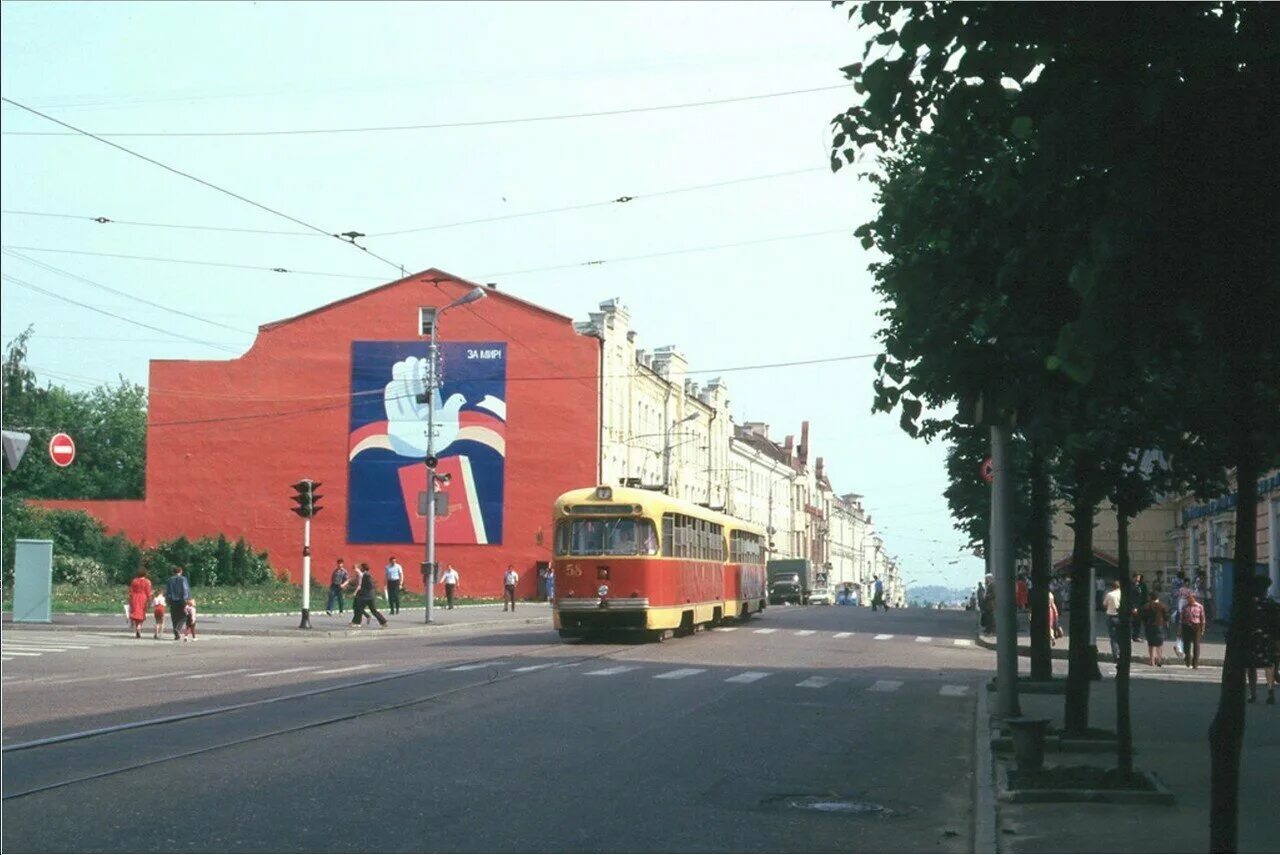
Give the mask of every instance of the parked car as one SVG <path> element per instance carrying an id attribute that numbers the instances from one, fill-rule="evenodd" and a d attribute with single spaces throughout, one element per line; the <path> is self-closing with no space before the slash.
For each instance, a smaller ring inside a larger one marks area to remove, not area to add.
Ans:
<path id="1" fill-rule="evenodd" d="M 815 589 L 810 593 L 808 601 L 810 605 L 834 605 L 835 599 L 830 589 L 824 587 Z"/>

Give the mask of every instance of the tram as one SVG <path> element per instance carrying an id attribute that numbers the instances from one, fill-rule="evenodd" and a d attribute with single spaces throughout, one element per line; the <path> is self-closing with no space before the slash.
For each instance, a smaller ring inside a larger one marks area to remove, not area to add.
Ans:
<path id="1" fill-rule="evenodd" d="M 695 632 L 730 618 L 745 620 L 766 607 L 765 534 L 758 526 L 651 490 L 599 486 L 571 491 L 560 496 L 554 505 L 554 625 L 562 638 L 581 638 L 615 632 L 638 633 L 653 641 Z"/>

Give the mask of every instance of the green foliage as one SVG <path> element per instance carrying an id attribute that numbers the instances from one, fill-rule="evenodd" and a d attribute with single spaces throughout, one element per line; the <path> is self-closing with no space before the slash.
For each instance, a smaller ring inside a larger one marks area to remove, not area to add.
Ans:
<path id="1" fill-rule="evenodd" d="M 27 348 L 35 330 L 31 326 L 9 344 L 2 368 L 4 397 L 3 427 L 29 433 L 32 441 L 18 468 L 10 473 L 5 466 L 0 481 L 5 497 L 117 499 L 142 498 L 145 486 L 145 462 L 147 401 L 145 388 L 121 379 L 116 385 L 102 385 L 85 392 L 73 392 L 53 385 L 39 387 L 36 377 L 26 364 Z M 51 437 L 60 430 L 70 433 L 78 448 L 74 463 L 65 469 L 55 466 L 44 451 Z"/>
<path id="2" fill-rule="evenodd" d="M 119 534 L 107 537 L 104 525 L 85 512 L 41 509 L 30 505 L 15 497 L 5 497 L 3 504 L 3 539 L 4 585 L 12 585 L 16 538 L 53 540 L 56 570 L 58 557 L 87 559 L 97 563 L 108 581 L 126 583 L 134 575 L 142 560 L 142 550 Z"/>
<path id="3" fill-rule="evenodd" d="M 52 575 L 52 582 L 94 587 L 99 587 L 108 584 L 108 577 L 104 566 L 92 558 L 70 555 L 55 555 L 53 560 Z"/>

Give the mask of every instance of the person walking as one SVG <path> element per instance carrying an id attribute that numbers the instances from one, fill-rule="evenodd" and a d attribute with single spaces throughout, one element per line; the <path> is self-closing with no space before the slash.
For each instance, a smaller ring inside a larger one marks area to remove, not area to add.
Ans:
<path id="1" fill-rule="evenodd" d="M 1161 667 L 1163 663 L 1163 655 L 1162 650 L 1165 628 L 1168 622 L 1168 612 L 1161 599 L 1158 591 L 1151 590 L 1146 601 L 1139 610 L 1140 622 L 1148 648 L 1148 664 L 1153 667 Z"/>
<path id="2" fill-rule="evenodd" d="M 158 640 L 163 629 L 166 607 L 163 590 L 156 590 L 152 599 L 153 613 L 155 624 L 153 639 Z"/>
<path id="3" fill-rule="evenodd" d="M 1131 615 L 1137 618 L 1139 611 L 1149 600 L 1149 588 L 1140 572 L 1132 576 L 1130 596 L 1130 602 L 1136 604 L 1132 609 Z M 1142 636 L 1142 624 L 1140 620 L 1134 618 L 1131 622 L 1131 641 L 1138 642 Z"/>
<path id="4" fill-rule="evenodd" d="M 873 588 L 873 597 L 871 607 L 873 612 L 880 608 L 887 612 L 888 608 L 883 595 L 883 583 L 878 575 L 874 577 Z"/>
<path id="5" fill-rule="evenodd" d="M 1274 705 L 1276 701 L 1277 668 L 1280 664 L 1280 604 L 1266 596 L 1270 583 L 1270 577 L 1257 575 L 1254 579 L 1254 587 L 1251 606 L 1254 611 L 1252 629 L 1247 642 L 1249 703 L 1257 702 L 1257 669 L 1264 669 L 1267 691 L 1267 704 Z"/>
<path id="6" fill-rule="evenodd" d="M 549 603 L 553 602 L 555 597 L 555 581 L 554 570 L 549 568 L 546 575 L 546 596 Z"/>
<path id="7" fill-rule="evenodd" d="M 1110 590 L 1103 596 L 1103 607 L 1106 617 L 1106 621 L 1109 638 L 1110 650 L 1114 661 L 1118 662 L 1120 657 L 1119 652 L 1119 614 L 1121 594 L 1119 580 L 1112 580 Z"/>
<path id="8" fill-rule="evenodd" d="M 1059 625 L 1059 612 L 1054 593 L 1051 590 L 1048 595 L 1049 605 L 1049 610 L 1048 631 L 1051 645 L 1056 647 L 1056 640 L 1062 634 Z"/>
<path id="9" fill-rule="evenodd" d="M 357 587 L 353 599 L 353 609 L 354 613 L 352 625 L 360 627 L 366 610 L 378 620 L 380 628 L 385 628 L 388 623 L 384 615 L 376 609 L 376 584 L 368 564 L 363 562 L 359 567 L 360 574 Z"/>
<path id="10" fill-rule="evenodd" d="M 136 575 L 129 585 L 128 604 L 128 613 L 130 625 L 135 630 L 135 638 L 141 639 L 141 627 L 147 616 L 147 609 L 153 593 L 152 585 L 143 566 L 139 566 Z"/>
<path id="11" fill-rule="evenodd" d="M 994 633 L 996 594 L 993 575 L 987 574 L 985 578 L 985 584 L 984 595 L 980 603 L 982 632 L 989 635 Z"/>
<path id="12" fill-rule="evenodd" d="M 448 609 L 452 610 L 454 606 L 455 593 L 460 580 L 459 572 L 450 564 L 442 577 L 442 582 L 444 583 Z"/>
<path id="13" fill-rule="evenodd" d="M 1026 576 L 1021 574 L 1017 576 L 1015 591 L 1016 607 L 1019 612 L 1024 612 L 1027 610 L 1029 601 L 1029 588 Z"/>
<path id="14" fill-rule="evenodd" d="M 183 637 L 183 641 L 196 641 L 196 619 L 197 615 L 195 598 L 191 598 L 186 603 L 184 609 L 185 621 L 185 625 Z"/>
<path id="15" fill-rule="evenodd" d="M 520 577 L 512 564 L 509 564 L 503 578 L 504 586 L 504 612 L 508 610 L 508 604 L 509 602 L 511 612 L 515 610 L 516 602 L 516 585 Z"/>
<path id="16" fill-rule="evenodd" d="M 170 617 L 174 640 L 179 641 L 185 622 L 185 610 L 186 602 L 190 597 L 190 585 L 184 574 L 183 567 L 174 566 L 172 574 L 165 587 L 165 596 L 167 607 Z"/>
<path id="17" fill-rule="evenodd" d="M 1188 602 L 1188 599 L 1192 592 L 1186 579 L 1180 573 L 1175 577 L 1174 588 L 1170 595 L 1171 605 L 1171 633 L 1175 640 L 1174 649 L 1176 657 L 1181 658 L 1184 654 L 1181 631 L 1181 615 Z"/>
<path id="18" fill-rule="evenodd" d="M 1186 667 L 1197 669 L 1205 627 L 1205 611 L 1194 593 L 1188 593 L 1187 604 L 1183 609 L 1181 615 L 1181 637 L 1184 654 L 1184 662 Z"/>
<path id="19" fill-rule="evenodd" d="M 385 569 L 386 590 L 390 613 L 394 615 L 400 613 L 400 591 L 403 579 L 403 567 L 397 563 L 395 556 L 390 556 Z"/>
<path id="20" fill-rule="evenodd" d="M 339 615 L 344 611 L 343 592 L 349 581 L 350 577 L 343 559 L 339 558 L 334 569 L 331 573 L 326 606 L 326 614 L 332 616 L 335 602 L 336 602 Z"/>

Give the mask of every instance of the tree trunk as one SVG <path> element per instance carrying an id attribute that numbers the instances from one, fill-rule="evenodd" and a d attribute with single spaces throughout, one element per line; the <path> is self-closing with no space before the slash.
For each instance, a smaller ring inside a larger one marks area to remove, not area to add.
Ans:
<path id="1" fill-rule="evenodd" d="M 1044 459 L 1037 445 L 1033 444 L 1031 463 L 1031 514 L 1030 518 L 1031 580 L 1030 622 L 1031 652 L 1030 672 L 1032 680 L 1048 680 L 1052 678 L 1051 631 L 1049 624 L 1049 585 L 1051 574 L 1051 556 L 1049 550 L 1051 505 L 1049 479 Z"/>
<path id="2" fill-rule="evenodd" d="M 1256 536 L 1257 482 L 1259 466 L 1254 454 L 1248 422 L 1241 422 L 1239 432 L 1245 436 L 1240 444 L 1236 470 L 1238 493 L 1232 586 L 1233 596 L 1230 627 L 1228 631 L 1218 710 L 1209 729 L 1209 741 L 1211 764 L 1210 829 L 1209 852 L 1220 853 L 1238 851 L 1238 803 L 1241 750 L 1245 727 L 1245 683 L 1246 647 L 1253 619 L 1252 588 L 1257 553 Z"/>
<path id="3" fill-rule="evenodd" d="M 1069 617 L 1069 665 L 1065 697 L 1064 730 L 1070 734 L 1083 734 L 1089 726 L 1089 693 L 1093 667 L 1089 651 L 1094 639 L 1090 638 L 1090 612 L 1093 607 L 1093 596 L 1088 584 L 1092 559 L 1094 505 L 1091 498 L 1083 496 L 1084 491 L 1078 479 L 1076 486 L 1077 493 L 1072 510 L 1072 524 L 1074 535 L 1071 575 L 1071 595 Z"/>
<path id="4" fill-rule="evenodd" d="M 1119 660 L 1116 664 L 1117 758 L 1119 771 L 1126 779 L 1133 775 L 1133 752 L 1130 698 L 1130 669 L 1132 653 L 1132 613 L 1133 609 L 1128 537 L 1129 511 L 1124 505 L 1118 503 L 1116 511 L 1118 530 L 1118 552 L 1121 598 L 1119 612 Z"/>

